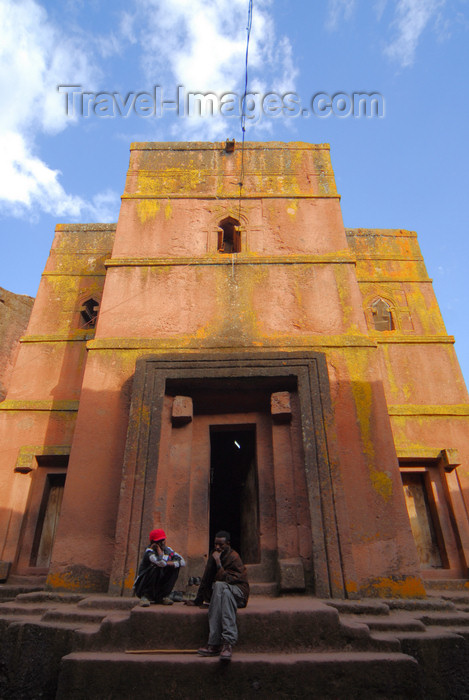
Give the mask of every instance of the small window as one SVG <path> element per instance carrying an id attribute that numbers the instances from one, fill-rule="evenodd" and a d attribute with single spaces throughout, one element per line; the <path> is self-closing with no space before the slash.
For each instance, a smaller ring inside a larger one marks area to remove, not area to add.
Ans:
<path id="1" fill-rule="evenodd" d="M 241 237 L 240 233 L 239 222 L 231 217 L 229 217 L 220 222 L 219 226 L 218 241 L 218 252 L 225 254 L 239 253 L 241 250 Z"/>
<path id="2" fill-rule="evenodd" d="M 393 318 L 390 305 L 385 301 L 380 298 L 372 303 L 371 308 L 375 330 L 382 331 L 389 331 L 395 329 Z"/>
<path id="3" fill-rule="evenodd" d="M 98 316 L 99 303 L 92 298 L 91 298 L 84 302 L 81 310 L 82 328 L 93 328 L 96 326 L 97 314 Z"/>

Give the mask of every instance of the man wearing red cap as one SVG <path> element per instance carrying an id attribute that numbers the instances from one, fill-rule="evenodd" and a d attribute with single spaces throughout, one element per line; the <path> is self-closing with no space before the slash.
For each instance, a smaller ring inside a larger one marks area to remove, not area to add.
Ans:
<path id="1" fill-rule="evenodd" d="M 140 598 L 140 605 L 147 608 L 152 601 L 157 604 L 172 605 L 173 601 L 170 596 L 179 574 L 179 568 L 185 566 L 184 558 L 166 545 L 166 535 L 163 529 L 154 529 L 149 533 L 150 544 L 146 549 L 140 564 L 137 576 L 134 585 L 135 594 Z"/>

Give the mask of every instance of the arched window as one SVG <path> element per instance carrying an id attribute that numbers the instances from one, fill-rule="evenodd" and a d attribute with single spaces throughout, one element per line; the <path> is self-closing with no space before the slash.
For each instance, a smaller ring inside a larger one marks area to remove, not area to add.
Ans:
<path id="1" fill-rule="evenodd" d="M 218 252 L 226 254 L 237 253 L 241 251 L 241 243 L 240 226 L 239 221 L 231 217 L 228 217 L 219 223 L 218 242 Z"/>
<path id="2" fill-rule="evenodd" d="M 373 316 L 374 328 L 379 331 L 389 331 L 395 329 L 393 318 L 390 305 L 385 301 L 383 299 L 379 298 L 372 303 L 371 308 Z"/>
<path id="3" fill-rule="evenodd" d="M 83 303 L 82 308 L 80 313 L 82 321 L 82 328 L 94 328 L 96 324 L 99 306 L 99 302 L 92 298 L 90 298 Z"/>

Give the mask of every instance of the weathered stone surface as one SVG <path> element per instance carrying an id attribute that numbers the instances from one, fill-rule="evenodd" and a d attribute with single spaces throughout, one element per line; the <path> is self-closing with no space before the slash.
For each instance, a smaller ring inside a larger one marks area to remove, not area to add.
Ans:
<path id="1" fill-rule="evenodd" d="M 15 362 L 18 344 L 19 339 L 24 333 L 28 324 L 34 302 L 33 298 L 26 295 L 15 294 L 0 287 L 0 401 L 4 399 L 7 393 L 10 376 Z"/>
<path id="2" fill-rule="evenodd" d="M 7 580 L 11 565 L 11 562 L 5 561 L 0 561 L 0 582 L 4 582 Z"/>
<path id="3" fill-rule="evenodd" d="M 284 392 L 276 392 L 271 395 L 271 412 L 273 419 L 279 422 L 289 422 L 292 417 L 292 412 L 290 400 L 290 392 L 282 391 Z"/>
<path id="4" fill-rule="evenodd" d="M 191 397 L 179 396 L 175 396 L 172 407 L 172 424 L 176 426 L 185 424 L 191 422 L 193 415 L 193 403 Z"/>
<path id="5" fill-rule="evenodd" d="M 280 590 L 284 592 L 291 591 L 301 591 L 306 589 L 303 564 L 301 558 L 297 557 L 295 558 L 283 559 L 279 559 L 278 564 L 279 570 Z"/>
<path id="6" fill-rule="evenodd" d="M 224 143 L 133 143 L 118 225 L 58 225 L 24 343 L 0 415 L 0 531 L 5 538 L 2 558 L 14 562 L 14 574 L 32 575 L 41 521 L 40 511 L 59 460 L 70 456 L 47 585 L 56 590 L 111 591 L 129 596 L 148 531 L 157 525 L 167 529 L 170 545 L 186 556 L 188 564 L 180 579 L 202 575 L 215 520 L 219 529 L 230 529 L 257 585 L 273 586 L 278 579 L 278 559 L 301 558 L 307 593 L 321 597 L 400 596 L 413 599 L 426 594 L 403 492 L 401 470 L 424 469 L 448 580 L 466 576 L 469 562 L 468 479 L 463 467 L 469 460 L 467 393 L 413 231 L 344 229 L 328 144 L 248 143 L 227 153 Z M 100 309 L 95 329 L 84 328 L 81 310 L 91 298 Z M 386 330 L 375 325 L 377 304 L 393 320 Z M 298 568 L 284 568 L 285 586 L 297 585 Z M 187 406 L 173 407 L 175 395 L 193 400 L 192 421 Z M 241 434 L 250 433 L 250 452 L 243 457 Z M 242 159 L 245 174 L 241 199 L 238 185 Z M 215 450 L 215 434 L 224 434 L 224 444 Z M 219 244 L 226 244 L 237 252 L 224 255 Z M 229 465 L 211 492 L 222 464 Z M 240 460 L 229 452 L 237 440 Z M 428 577 L 442 573 L 426 568 Z M 270 395 L 278 395 L 271 411 Z"/>
<path id="7" fill-rule="evenodd" d="M 254 598 L 238 614 L 239 639 L 230 666 L 220 666 L 219 660 L 198 657 L 194 652 L 207 638 L 207 611 L 178 604 L 172 606 L 130 607 L 138 601 L 127 599 L 124 607 L 115 603 L 125 601 L 107 596 L 78 596 L 44 593 L 21 595 L 20 600 L 0 605 L 0 698 L 7 700 L 85 700 L 153 698 L 157 687 L 161 698 L 280 698 L 301 700 L 312 697 L 390 700 L 424 698 L 466 698 L 469 687 L 469 628 L 467 617 L 463 614 L 456 634 L 452 620 L 443 615 L 433 616 L 435 600 L 428 601 L 428 625 L 419 610 L 391 610 L 373 599 L 340 606 L 345 611 L 340 614 L 326 601 L 291 595 L 273 599 Z"/>
<path id="8" fill-rule="evenodd" d="M 152 700 L 157 687 L 159 697 L 169 700 L 181 696 L 181 688 L 187 697 L 201 700 L 223 698 L 234 700 L 245 698 L 296 700 L 318 697 L 324 700 L 334 700 L 338 698 L 378 700 L 384 697 L 388 700 L 417 700 L 422 697 L 418 682 L 418 666 L 411 657 L 400 654 L 389 655 L 358 652 L 346 654 L 327 653 L 323 654 L 236 654 L 230 665 L 221 668 L 219 659 L 185 658 L 176 654 L 152 657 L 148 656 L 72 654 L 64 658 L 57 696 L 57 700 L 99 700 L 109 694 L 116 700 L 127 700 L 135 694 L 143 700 Z"/>

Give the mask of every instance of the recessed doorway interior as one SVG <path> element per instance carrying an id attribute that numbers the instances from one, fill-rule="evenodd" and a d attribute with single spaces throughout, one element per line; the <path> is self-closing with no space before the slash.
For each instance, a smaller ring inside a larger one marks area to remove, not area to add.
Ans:
<path id="1" fill-rule="evenodd" d="M 57 527 L 60 514 L 65 482 L 65 474 L 48 474 L 46 482 L 46 486 L 35 538 L 33 545 L 31 557 L 31 565 L 44 568 L 49 567 Z"/>
<path id="2" fill-rule="evenodd" d="M 405 499 L 411 527 L 420 561 L 420 569 L 428 569 L 443 568 L 442 549 L 438 540 L 441 542 L 441 534 L 438 539 L 437 520 L 434 512 L 436 507 L 432 508 L 428 496 L 429 490 L 425 472 L 412 473 L 408 472 L 401 473 L 403 483 Z"/>
<path id="3" fill-rule="evenodd" d="M 231 542 L 234 549 L 240 553 L 244 563 L 252 564 L 260 562 L 259 530 L 258 483 L 256 457 L 256 434 L 255 425 L 243 426 L 215 425 L 210 427 L 210 547 L 212 547 L 215 533 L 220 530 L 228 530 L 231 534 Z"/>

